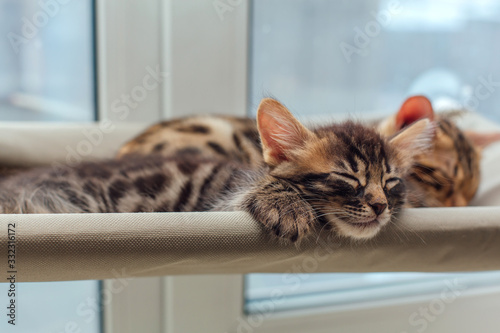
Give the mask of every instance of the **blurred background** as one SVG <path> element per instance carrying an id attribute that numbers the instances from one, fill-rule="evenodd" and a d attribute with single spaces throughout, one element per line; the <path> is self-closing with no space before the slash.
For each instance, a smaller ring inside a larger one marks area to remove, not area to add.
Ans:
<path id="1" fill-rule="evenodd" d="M 151 122 L 164 118 L 202 112 L 254 115 L 259 99 L 269 95 L 279 98 L 295 113 L 305 117 L 330 117 L 384 115 L 394 112 L 408 95 L 426 94 L 437 109 L 467 109 L 500 123 L 500 0 L 342 0 L 255 0 L 251 1 L 207 0 L 186 1 L 174 0 L 119 1 L 77 0 L 70 1 L 0 0 L 0 121 L 60 122 L 85 123 L 112 117 L 115 101 L 134 90 L 147 71 L 158 66 L 166 68 L 170 75 L 157 102 L 150 102 L 157 97 L 152 91 L 143 104 L 130 108 L 131 116 L 125 120 Z M 469 274 L 376 273 L 366 274 L 301 274 L 297 275 L 255 274 L 247 276 L 240 293 L 244 298 L 240 310 L 247 314 L 261 313 L 277 288 L 283 292 L 284 300 L 272 313 L 350 306 L 382 301 L 405 300 L 418 295 L 438 295 L 449 281 L 459 280 L 469 289 L 499 286 L 500 274 L 495 271 Z M 20 284 L 20 325 L 14 330 L 2 320 L 0 326 L 1 332 L 63 332 L 68 322 L 76 321 L 81 332 L 103 332 L 105 325 L 101 311 L 103 293 L 99 281 Z M 133 300 L 148 303 L 137 293 Z M 0 296 L 5 294 L 5 284 L 0 284 Z M 214 49 L 213 53 L 203 51 L 207 45 Z M 415 332 L 419 326 L 412 326 L 407 332 Z M 300 281 L 298 288 L 289 281 Z M 237 97 L 231 89 L 239 89 Z M 84 314 L 94 314 L 91 320 Z M 238 99 L 238 103 L 224 102 Z"/>
<path id="2" fill-rule="evenodd" d="M 500 29 L 500 2 L 495 0 L 415 1 L 381 0 L 334 1 L 322 0 L 253 0 L 251 7 L 249 66 L 249 114 L 255 112 L 255 106 L 264 94 L 278 96 L 299 113 L 316 114 L 341 114 L 374 111 L 388 112 L 395 110 L 406 96 L 413 94 L 426 94 L 433 102 L 436 108 L 465 108 L 475 110 L 494 120 L 500 120 L 500 112 L 496 106 L 500 101 L 500 62 L 500 47 L 498 40 Z M 71 1 L 68 5 L 51 5 L 54 1 L 47 1 L 46 10 L 33 0 L 0 0 L 0 34 L 5 37 L 0 40 L 0 120 L 73 121 L 92 121 L 96 119 L 96 58 L 94 1 L 88 0 Z"/>
<path id="3" fill-rule="evenodd" d="M 61 5 L 56 1 L 10 0 L 0 0 L 0 7 L 0 88 L 0 120 L 45 121 L 95 121 L 95 91 L 96 81 L 95 68 L 94 19 L 93 2 L 89 0 L 72 1 L 66 5 Z"/>
<path id="4" fill-rule="evenodd" d="M 369 0 L 343 1 L 314 0 L 309 1 L 255 0 L 253 4 L 251 68 L 250 66 L 252 99 L 255 104 L 265 92 L 277 95 L 300 112 L 323 113 L 355 113 L 378 110 L 396 110 L 405 97 L 412 94 L 426 94 L 437 108 L 462 107 L 475 110 L 492 119 L 499 120 L 500 84 L 500 45 L 497 41 L 500 33 L 500 2 L 495 0 L 458 0 L 454 1 L 440 0 L 404 1 L 391 0 L 373 1 Z M 476 88 L 489 78 L 498 83 L 496 87 Z"/>

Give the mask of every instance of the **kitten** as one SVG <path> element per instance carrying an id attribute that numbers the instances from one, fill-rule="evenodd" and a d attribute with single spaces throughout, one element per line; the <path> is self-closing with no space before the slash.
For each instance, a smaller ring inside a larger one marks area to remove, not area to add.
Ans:
<path id="1" fill-rule="evenodd" d="M 448 115 L 435 115 L 430 101 L 422 96 L 414 96 L 407 99 L 396 114 L 374 125 L 379 133 L 389 137 L 417 121 L 426 118 L 437 121 L 437 126 L 430 151 L 415 157 L 416 163 L 406 178 L 409 188 L 406 207 L 466 206 L 474 196 L 479 185 L 480 175 L 480 150 L 489 144 L 500 140 L 500 133 L 485 134 L 472 132 L 464 132 L 457 127 Z M 124 145 L 119 151 L 118 158 L 132 154 L 161 154 L 165 156 L 181 155 L 191 153 L 210 158 L 226 161 L 236 160 L 252 167 L 257 167 L 263 163 L 262 153 L 256 123 L 253 119 L 211 115 L 213 116 L 193 116 L 160 123 L 149 128 L 142 134 Z"/>
<path id="2" fill-rule="evenodd" d="M 393 135 L 420 119 L 426 118 L 435 121 L 436 126 L 431 149 L 415 157 L 415 164 L 412 168 L 406 180 L 409 188 L 407 206 L 412 207 L 437 207 L 466 206 L 472 199 L 477 191 L 480 181 L 480 169 L 481 149 L 492 143 L 500 140 L 500 134 L 491 133 L 487 134 L 472 132 L 463 132 L 451 120 L 453 113 L 435 114 L 430 101 L 425 96 L 414 96 L 407 99 L 395 115 L 386 119 L 378 125 L 378 131 L 387 136 Z"/>
<path id="3" fill-rule="evenodd" d="M 375 236 L 401 208 L 405 200 L 405 183 L 403 179 L 413 163 L 414 156 L 428 148 L 434 126 L 427 120 L 422 120 L 408 127 L 390 139 L 383 138 L 374 130 L 353 122 L 308 129 L 298 122 L 288 110 L 276 100 L 264 99 L 259 106 L 257 116 L 258 131 L 262 145 L 262 164 L 256 169 L 243 162 L 203 157 L 189 152 L 168 157 L 157 154 L 147 156 L 133 155 L 121 159 L 54 169 L 36 169 L 4 179 L 0 184 L 1 213 L 75 213 L 204 211 L 241 210 L 249 212 L 269 233 L 292 242 L 298 242 L 321 224 L 329 226 L 337 235 L 359 239 L 366 239 Z"/>

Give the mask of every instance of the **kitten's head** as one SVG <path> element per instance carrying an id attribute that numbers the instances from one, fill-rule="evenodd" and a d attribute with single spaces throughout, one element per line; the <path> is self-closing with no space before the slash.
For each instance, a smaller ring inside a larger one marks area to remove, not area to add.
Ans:
<path id="1" fill-rule="evenodd" d="M 500 134 L 492 133 L 464 132 L 456 126 L 447 114 L 435 115 L 431 102 L 425 96 L 412 96 L 406 100 L 396 114 L 388 118 L 379 125 L 379 131 L 386 136 L 391 136 L 399 131 L 403 130 L 418 120 L 426 118 L 436 121 L 436 128 L 433 136 L 431 149 L 415 157 L 415 164 L 408 176 L 408 183 L 413 189 L 408 197 L 410 206 L 466 206 L 473 197 L 478 189 L 480 176 L 480 153 L 481 149 L 492 143 L 500 140 Z"/>
<path id="2" fill-rule="evenodd" d="M 415 155 L 427 149 L 434 128 L 428 120 L 421 120 L 390 139 L 383 138 L 374 130 L 353 122 L 321 127 L 310 131 L 296 120 L 290 112 L 276 100 L 264 98 L 259 107 L 257 117 L 259 132 L 261 137 L 265 162 L 270 166 L 272 176 L 286 180 L 300 192 L 302 197 L 314 208 L 317 218 L 330 226 L 340 235 L 358 239 L 372 238 L 383 227 L 402 206 L 405 200 L 405 186 L 403 178 L 411 166 Z"/>

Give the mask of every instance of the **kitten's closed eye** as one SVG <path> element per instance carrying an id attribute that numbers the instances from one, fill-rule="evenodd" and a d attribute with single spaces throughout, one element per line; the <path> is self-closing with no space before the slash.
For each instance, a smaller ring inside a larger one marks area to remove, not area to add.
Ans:
<path id="1" fill-rule="evenodd" d="M 360 183 L 359 179 L 354 176 L 347 173 L 339 172 L 333 172 L 334 174 L 344 178 L 346 178 L 355 182 L 360 186 L 361 186 L 361 181 Z"/>
<path id="2" fill-rule="evenodd" d="M 326 181 L 331 176 L 330 173 L 309 173 L 302 176 L 302 181 L 309 182 Z"/>
<path id="3" fill-rule="evenodd" d="M 385 187 L 389 190 L 398 184 L 402 182 L 402 179 L 397 177 L 392 177 L 394 178 L 390 178 L 385 181 Z"/>

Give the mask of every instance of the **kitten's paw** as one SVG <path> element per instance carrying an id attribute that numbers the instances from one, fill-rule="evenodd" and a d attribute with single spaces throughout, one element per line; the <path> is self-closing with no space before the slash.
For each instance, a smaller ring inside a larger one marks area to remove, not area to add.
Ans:
<path id="1" fill-rule="evenodd" d="M 264 197 L 263 199 L 255 198 L 252 203 L 248 205 L 248 209 L 255 219 L 262 223 L 266 229 L 272 234 L 283 240 L 297 244 L 310 233 L 315 221 L 315 216 L 312 207 L 296 195 L 284 194 L 273 198 Z"/>

